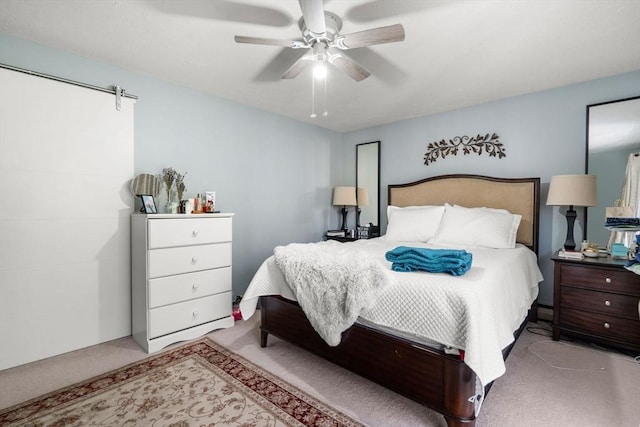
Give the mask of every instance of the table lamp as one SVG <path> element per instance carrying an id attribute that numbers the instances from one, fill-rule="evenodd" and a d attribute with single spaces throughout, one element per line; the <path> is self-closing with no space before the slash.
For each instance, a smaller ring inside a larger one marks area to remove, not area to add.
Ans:
<path id="1" fill-rule="evenodd" d="M 589 206 L 597 206 L 596 176 L 582 174 L 578 175 L 558 175 L 551 178 L 546 206 L 570 206 L 566 213 L 567 223 L 567 234 L 564 246 L 565 250 L 574 250 L 576 246 L 574 238 L 574 225 L 576 217 L 576 212 L 574 206 L 588 207 Z"/>
<path id="2" fill-rule="evenodd" d="M 356 195 L 356 191 L 355 187 L 340 186 L 334 188 L 333 199 L 333 206 L 342 206 L 342 224 L 341 229 L 347 231 L 347 218 L 348 210 L 347 206 L 357 206 Z"/>
<path id="3" fill-rule="evenodd" d="M 357 189 L 357 200 L 356 223 L 356 227 L 360 227 L 360 217 L 361 211 L 360 206 L 369 206 L 368 192 L 367 188 L 359 187 Z"/>

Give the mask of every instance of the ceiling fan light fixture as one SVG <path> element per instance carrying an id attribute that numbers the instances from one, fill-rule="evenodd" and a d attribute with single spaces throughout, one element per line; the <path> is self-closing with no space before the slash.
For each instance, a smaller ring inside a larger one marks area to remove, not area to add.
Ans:
<path id="1" fill-rule="evenodd" d="M 326 63 L 324 62 L 317 62 L 314 66 L 313 75 L 315 79 L 320 80 L 325 79 L 327 74 L 327 70 Z"/>

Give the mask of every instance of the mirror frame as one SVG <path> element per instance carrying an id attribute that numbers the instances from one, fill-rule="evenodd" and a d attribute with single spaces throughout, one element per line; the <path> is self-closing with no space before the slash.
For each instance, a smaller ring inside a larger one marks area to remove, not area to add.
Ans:
<path id="1" fill-rule="evenodd" d="M 377 180 L 375 192 L 372 191 L 372 189 L 368 189 L 369 195 L 369 199 L 372 200 L 371 195 L 375 194 L 377 204 L 375 213 L 376 221 L 368 221 L 373 223 L 373 225 L 379 227 L 380 225 L 380 210 L 381 202 L 380 198 L 381 194 L 380 189 L 381 182 L 380 171 L 381 145 L 381 141 L 375 141 L 356 145 L 356 188 L 360 187 L 359 172 L 362 168 L 360 164 L 360 159 L 359 152 L 361 147 L 369 146 L 373 144 L 377 144 L 377 152 L 375 169 L 377 174 Z"/>
<path id="2" fill-rule="evenodd" d="M 635 96 L 607 101 L 598 103 L 590 104 L 586 106 L 586 127 L 585 162 L 585 173 L 589 175 L 589 151 L 590 145 L 589 140 L 590 120 L 591 108 L 601 106 L 617 103 L 631 101 L 640 99 L 640 95 Z M 588 209 L 586 206 L 583 213 L 584 217 L 583 240 L 588 240 Z"/>

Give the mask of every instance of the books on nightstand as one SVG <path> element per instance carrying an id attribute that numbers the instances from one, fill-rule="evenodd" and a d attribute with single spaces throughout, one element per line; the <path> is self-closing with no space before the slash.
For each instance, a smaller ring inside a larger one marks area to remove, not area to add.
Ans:
<path id="1" fill-rule="evenodd" d="M 575 251 L 562 249 L 558 251 L 558 256 L 563 258 L 570 259 L 581 260 L 584 258 L 584 254 L 579 251 Z"/>
<path id="2" fill-rule="evenodd" d="M 326 232 L 326 236 L 329 237 L 345 237 L 345 231 L 343 230 L 329 230 Z"/>

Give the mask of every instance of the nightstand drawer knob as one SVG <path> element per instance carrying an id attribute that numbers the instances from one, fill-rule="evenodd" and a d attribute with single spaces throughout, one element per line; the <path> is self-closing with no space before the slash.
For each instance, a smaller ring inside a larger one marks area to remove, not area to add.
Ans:
<path id="1" fill-rule="evenodd" d="M 605 300 L 604 304 L 607 306 L 611 306 L 611 301 L 607 300 Z"/>
<path id="2" fill-rule="evenodd" d="M 612 279 L 610 277 L 606 277 L 605 279 L 605 283 L 610 284 L 612 283 Z"/>
<path id="3" fill-rule="evenodd" d="M 606 322 L 605 322 L 603 326 L 604 326 L 604 328 L 608 329 L 610 328 L 610 324 Z"/>
<path id="4" fill-rule="evenodd" d="M 196 238 L 198 235 L 199 231 L 197 230 L 193 230 L 192 233 L 192 237 Z"/>
<path id="5" fill-rule="evenodd" d="M 192 286 L 192 288 L 194 292 L 198 290 L 199 285 L 196 283 L 195 282 Z"/>
<path id="6" fill-rule="evenodd" d="M 192 264 L 196 264 L 198 260 L 198 257 L 194 256 L 193 258 L 192 256 L 191 262 Z"/>
<path id="7" fill-rule="evenodd" d="M 194 310 L 192 314 L 192 316 L 194 320 L 197 319 L 198 315 L 198 311 L 196 310 Z"/>

